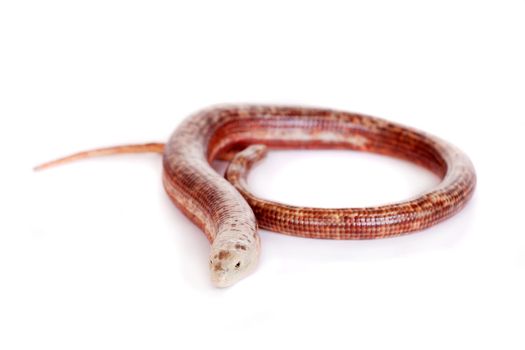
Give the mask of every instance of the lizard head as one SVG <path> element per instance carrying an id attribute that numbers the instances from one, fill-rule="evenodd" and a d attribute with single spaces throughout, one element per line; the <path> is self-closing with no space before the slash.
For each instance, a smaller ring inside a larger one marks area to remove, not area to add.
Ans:
<path id="1" fill-rule="evenodd" d="M 258 239 L 253 242 L 234 241 L 218 242 L 213 243 L 210 258 L 210 267 L 212 283 L 217 287 L 227 287 L 232 285 L 246 276 L 255 268 L 258 258 L 259 245 Z"/>

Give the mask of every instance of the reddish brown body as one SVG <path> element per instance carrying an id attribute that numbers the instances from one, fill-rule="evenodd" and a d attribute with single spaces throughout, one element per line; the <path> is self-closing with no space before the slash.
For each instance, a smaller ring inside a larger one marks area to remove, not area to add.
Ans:
<path id="1" fill-rule="evenodd" d="M 423 229 L 435 224 L 454 214 L 464 206 L 473 193 L 476 182 L 475 171 L 468 157 L 455 147 L 433 136 L 377 118 L 354 113 L 312 108 L 257 106 L 235 106 L 208 109 L 194 115 L 185 121 L 174 133 L 165 149 L 164 164 L 165 171 L 164 182 L 168 193 L 174 202 L 205 231 L 211 242 L 222 233 L 231 231 L 232 227 L 245 235 L 253 237 L 257 234 L 252 209 L 261 228 L 304 237 L 338 239 L 368 239 L 392 236 Z M 227 172 L 229 183 L 212 169 L 209 164 L 212 160 L 253 144 L 282 149 L 348 149 L 380 153 L 408 160 L 425 167 L 438 175 L 442 180 L 438 187 L 415 199 L 388 205 L 366 208 L 327 209 L 296 207 L 277 203 L 258 198 L 249 192 L 244 179 L 252 163 L 263 154 L 262 148 L 257 151 L 252 148 L 240 153 L 234 159 Z"/>
<path id="2" fill-rule="evenodd" d="M 155 143 L 139 145 L 126 145 L 81 152 L 40 165 L 37 170 L 79 159 L 108 154 L 146 152 L 163 152 L 163 180 L 165 188 L 172 201 L 197 225 L 202 229 L 212 244 L 210 258 L 210 268 L 214 285 L 221 287 L 229 286 L 248 274 L 256 265 L 260 250 L 260 241 L 256 227 L 303 237 L 335 239 L 369 239 L 387 237 L 424 229 L 449 217 L 461 209 L 472 195 L 476 182 L 475 171 L 468 157 L 455 147 L 433 136 L 380 119 L 359 114 L 323 109 L 276 106 L 226 106 L 208 109 L 191 116 L 178 127 L 166 145 Z M 264 156 L 266 148 L 293 149 L 347 149 L 373 152 L 405 159 L 423 166 L 438 175 L 443 180 L 436 188 L 414 199 L 388 205 L 366 208 L 321 209 L 290 206 L 257 198 L 246 187 L 246 175 L 252 165 Z M 228 181 L 210 166 L 211 161 L 218 158 L 231 160 L 226 174 Z"/>

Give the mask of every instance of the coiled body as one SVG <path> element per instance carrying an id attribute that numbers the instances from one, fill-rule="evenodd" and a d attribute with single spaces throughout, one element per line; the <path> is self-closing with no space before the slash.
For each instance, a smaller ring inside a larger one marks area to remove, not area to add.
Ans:
<path id="1" fill-rule="evenodd" d="M 226 106 L 204 110 L 188 118 L 174 132 L 164 150 L 164 186 L 172 201 L 197 225 L 201 227 L 212 244 L 210 260 L 213 281 L 219 286 L 229 286 L 252 270 L 257 260 L 260 247 L 257 225 L 265 229 L 304 237 L 338 239 L 368 239 L 392 236 L 423 229 L 439 222 L 454 214 L 464 206 L 473 193 L 476 182 L 475 171 L 468 157 L 455 147 L 433 136 L 380 119 L 354 113 L 312 108 L 261 106 Z M 418 164 L 437 174 L 443 180 L 436 188 L 417 198 L 395 204 L 366 208 L 329 209 L 294 207 L 257 198 L 246 187 L 245 177 L 252 164 L 263 156 L 266 147 L 282 149 L 348 149 L 373 152 L 405 159 Z M 213 159 L 230 157 L 237 152 L 227 171 L 228 182 L 209 165 Z"/>

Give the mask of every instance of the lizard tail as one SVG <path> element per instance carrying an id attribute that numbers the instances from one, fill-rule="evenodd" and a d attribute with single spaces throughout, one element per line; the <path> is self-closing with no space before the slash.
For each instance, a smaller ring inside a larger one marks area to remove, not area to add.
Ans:
<path id="1" fill-rule="evenodd" d="M 68 156 L 47 162 L 34 167 L 34 171 L 42 170 L 59 165 L 83 159 L 101 156 L 118 154 L 141 153 L 163 153 L 164 151 L 165 144 L 161 143 L 147 143 L 143 144 L 123 145 L 111 147 L 101 148 L 74 153 Z"/>

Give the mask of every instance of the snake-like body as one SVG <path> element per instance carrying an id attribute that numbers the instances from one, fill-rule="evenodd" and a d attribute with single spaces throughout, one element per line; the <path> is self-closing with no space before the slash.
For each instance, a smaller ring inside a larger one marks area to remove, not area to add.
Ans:
<path id="1" fill-rule="evenodd" d="M 164 186 L 172 201 L 206 234 L 212 245 L 210 264 L 213 282 L 218 286 L 229 286 L 252 270 L 258 259 L 260 244 L 257 227 L 273 231 L 304 237 L 335 239 L 370 239 L 394 236 L 427 228 L 451 216 L 464 206 L 474 191 L 476 180 L 474 168 L 467 156 L 454 146 L 434 136 L 381 119 L 360 114 L 324 109 L 277 106 L 225 106 L 204 110 L 189 117 L 174 132 L 164 150 Z M 251 166 L 265 154 L 266 147 L 282 149 L 347 149 L 379 153 L 404 159 L 423 166 L 438 175 L 443 180 L 436 188 L 414 199 L 387 205 L 365 208 L 328 209 L 295 207 L 258 198 L 247 190 L 246 175 Z M 226 172 L 227 180 L 213 169 L 210 163 L 219 157 L 232 160 Z"/>
<path id="2" fill-rule="evenodd" d="M 434 136 L 381 119 L 359 114 L 325 109 L 277 106 L 223 106 L 203 110 L 189 117 L 175 130 L 167 144 L 156 143 L 119 146 L 86 151 L 40 165 L 37 169 L 42 169 L 74 160 L 102 155 L 122 153 L 154 152 L 163 153 L 163 184 L 170 198 L 180 210 L 202 229 L 211 243 L 210 267 L 213 284 L 220 287 L 229 286 L 248 274 L 256 265 L 260 250 L 259 228 L 304 237 L 334 239 L 370 239 L 394 236 L 427 228 L 453 215 L 463 207 L 472 195 L 476 184 L 476 175 L 472 164 L 466 155 L 454 146 Z M 322 209 L 290 206 L 258 198 L 247 189 L 246 176 L 252 165 L 264 156 L 267 149 L 346 149 L 373 152 L 407 160 L 427 168 L 441 178 L 440 185 L 416 198 L 397 203 L 367 208 Z M 225 178 L 214 170 L 210 164 L 214 159 L 225 159 L 230 161 Z"/>

